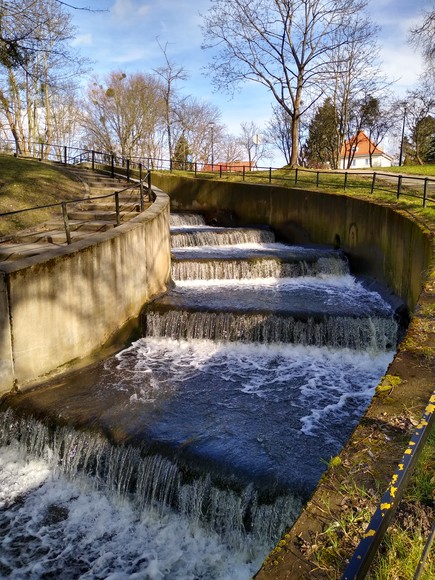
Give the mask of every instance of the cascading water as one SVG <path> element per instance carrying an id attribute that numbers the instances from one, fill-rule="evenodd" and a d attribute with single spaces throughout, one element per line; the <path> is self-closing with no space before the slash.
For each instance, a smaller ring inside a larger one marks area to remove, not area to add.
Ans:
<path id="1" fill-rule="evenodd" d="M 256 571 L 268 550 L 295 518 L 315 486 L 329 459 L 338 452 L 369 402 L 376 384 L 392 359 L 397 338 L 397 326 L 390 306 L 351 277 L 343 253 L 329 249 L 298 248 L 274 243 L 271 230 L 208 228 L 199 215 L 173 215 L 173 290 L 150 305 L 144 313 L 144 337 L 111 359 L 33 392 L 14 395 L 4 406 L 0 427 L 0 475 L 3 493 L 0 497 L 1 553 L 0 576 L 35 578 L 50 577 L 75 578 L 131 577 L 185 579 L 247 579 Z"/>

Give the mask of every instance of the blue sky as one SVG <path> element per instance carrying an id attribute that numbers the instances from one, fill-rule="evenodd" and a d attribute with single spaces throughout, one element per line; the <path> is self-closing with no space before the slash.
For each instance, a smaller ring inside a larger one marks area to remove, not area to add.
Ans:
<path id="1" fill-rule="evenodd" d="M 213 0 L 69 0 L 72 5 L 105 11 L 94 13 L 72 10 L 73 24 L 77 27 L 75 46 L 81 53 L 94 61 L 91 67 L 93 73 L 104 75 L 113 70 L 122 70 L 126 72 L 150 72 L 164 64 L 162 52 L 158 45 L 157 38 L 162 46 L 167 45 L 167 54 L 171 61 L 183 66 L 189 75 L 188 80 L 180 82 L 179 87 L 182 92 L 217 105 L 222 113 L 221 120 L 231 134 L 240 133 L 240 123 L 253 121 L 262 128 L 271 116 L 271 98 L 265 89 L 253 83 L 248 84 L 232 97 L 225 94 L 214 93 L 209 79 L 203 73 L 203 69 L 212 55 L 201 49 L 202 35 L 200 24 Z M 372 20 L 382 28 L 379 37 L 383 70 L 391 79 L 398 80 L 393 91 L 401 95 L 414 86 L 421 70 L 420 58 L 406 41 L 410 27 L 421 19 L 422 11 L 433 7 L 433 0 L 369 0 L 369 10 Z"/>

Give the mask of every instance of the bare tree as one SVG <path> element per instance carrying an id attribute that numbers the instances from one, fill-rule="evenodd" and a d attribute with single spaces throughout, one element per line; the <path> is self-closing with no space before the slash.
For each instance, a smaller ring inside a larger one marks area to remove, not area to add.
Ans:
<path id="1" fill-rule="evenodd" d="M 239 139 L 244 151 L 247 153 L 247 158 L 250 164 L 256 166 L 259 160 L 261 159 L 270 157 L 269 145 L 267 141 L 263 138 L 261 130 L 253 121 L 241 123 L 241 133 Z"/>
<path id="2" fill-rule="evenodd" d="M 81 11 L 94 12 L 105 12 L 103 10 L 81 7 L 59 0 L 0 0 L 0 64 L 9 68 L 20 68 L 27 69 L 29 60 L 36 52 L 47 51 L 47 46 L 42 46 L 48 39 L 53 54 L 60 54 L 64 57 L 73 54 L 71 50 L 59 49 L 57 33 L 60 20 L 68 20 L 67 27 L 61 26 L 67 33 L 68 38 L 72 37 L 74 30 L 71 24 L 71 20 L 64 7 Z"/>
<path id="3" fill-rule="evenodd" d="M 71 18 L 64 10 L 61 3 L 54 0 L 17 0 L 13 2 L 1 2 L 0 9 L 0 107 L 6 118 L 18 152 L 28 152 L 31 143 L 36 141 L 45 142 L 50 141 L 52 136 L 52 125 L 51 102 L 53 95 L 63 91 L 73 77 L 83 73 L 83 62 L 71 49 L 68 43 L 73 36 L 74 30 L 71 24 Z"/>
<path id="4" fill-rule="evenodd" d="M 177 118 L 178 122 L 173 128 L 173 132 L 176 142 L 183 133 L 189 145 L 190 154 L 192 162 L 209 163 L 212 158 L 212 150 L 217 150 L 218 145 L 224 134 L 224 128 L 220 123 L 220 111 L 216 106 L 209 103 L 205 103 L 197 99 L 191 97 L 179 102 L 177 109 Z"/>
<path id="5" fill-rule="evenodd" d="M 162 137 L 165 127 L 165 105 L 162 95 L 162 86 L 160 80 L 152 75 L 139 74 L 129 75 L 120 71 L 110 73 L 102 85 L 97 79 L 89 86 L 87 99 L 83 104 L 83 114 L 82 123 L 89 146 L 100 148 L 124 158 L 139 157 L 155 157 L 156 153 L 161 151 Z"/>
<path id="6" fill-rule="evenodd" d="M 235 136 L 231 134 L 223 134 L 220 138 L 216 149 L 218 158 L 216 159 L 218 163 L 234 163 L 242 160 L 243 154 L 243 148 L 241 144 L 240 139 Z"/>
<path id="7" fill-rule="evenodd" d="M 184 80 L 189 77 L 183 67 L 176 64 L 170 60 L 167 54 L 167 44 L 163 47 L 158 43 L 163 53 L 166 64 L 154 70 L 162 80 L 162 95 L 165 106 L 165 118 L 169 156 L 170 159 L 173 159 L 174 153 L 174 149 L 172 133 L 172 128 L 176 117 L 178 97 L 174 87 L 175 83 L 180 80 Z"/>
<path id="8" fill-rule="evenodd" d="M 291 116 L 282 108 L 278 106 L 274 108 L 274 115 L 269 122 L 265 133 L 265 137 L 268 143 L 278 148 L 284 156 L 287 165 L 290 164 L 292 146 L 291 135 Z"/>
<path id="9" fill-rule="evenodd" d="M 334 165 L 338 167 L 338 158 L 346 140 L 356 139 L 358 134 L 363 128 L 363 117 L 361 113 L 367 100 L 373 98 L 383 103 L 386 97 L 387 89 L 391 85 L 380 71 L 379 50 L 376 38 L 378 30 L 363 14 L 357 14 L 347 27 L 336 31 L 336 47 L 332 52 L 332 56 L 329 68 L 329 78 L 325 76 L 324 83 L 326 95 L 330 98 L 336 114 L 336 147 Z"/>
<path id="10" fill-rule="evenodd" d="M 435 76 L 435 7 L 430 10 L 423 13 L 423 22 L 410 30 L 410 42 L 415 46 L 421 49 L 425 64 L 426 74 L 429 75 Z"/>
<path id="11" fill-rule="evenodd" d="M 53 143 L 61 144 L 70 147 L 80 147 L 82 134 L 80 122 L 81 114 L 81 107 L 74 87 L 70 87 L 69 91 L 65 90 L 61 93 L 56 93 L 52 96 L 51 103 L 52 135 Z"/>
<path id="12" fill-rule="evenodd" d="M 300 117 L 321 97 L 324 91 L 323 80 L 329 72 L 330 64 L 337 48 L 345 42 L 345 36 L 337 32 L 346 29 L 367 4 L 366 0 L 216 0 L 205 17 L 203 28 L 205 42 L 202 48 L 214 48 L 216 52 L 209 68 L 213 76 L 215 85 L 220 89 L 236 85 L 242 81 L 253 81 L 266 86 L 278 104 L 284 109 L 291 119 L 291 148 L 290 165 L 297 166 Z"/>
<path id="13" fill-rule="evenodd" d="M 427 93 L 424 85 L 413 91 L 408 92 L 406 100 L 402 104 L 405 109 L 405 118 L 407 131 L 409 135 L 407 156 L 412 158 L 413 162 L 423 164 L 425 160 L 425 150 L 427 146 L 428 137 L 433 133 L 433 120 L 435 117 L 435 96 L 431 93 Z"/>
<path id="14" fill-rule="evenodd" d="M 411 44 L 420 49 L 423 59 L 424 69 L 420 79 L 421 90 L 425 92 L 429 95 L 435 94 L 435 9 L 423 13 L 423 19 L 421 24 L 411 29 L 409 40 Z"/>

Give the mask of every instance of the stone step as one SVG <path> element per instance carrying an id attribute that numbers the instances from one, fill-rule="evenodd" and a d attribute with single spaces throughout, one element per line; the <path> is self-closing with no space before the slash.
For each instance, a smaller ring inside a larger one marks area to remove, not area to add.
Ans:
<path id="1" fill-rule="evenodd" d="M 96 233 L 106 231 L 114 228 L 116 224 L 113 222 L 106 222 L 101 220 L 93 221 L 73 220 L 69 220 L 70 231 L 78 231 L 81 233 Z"/>
<path id="2" fill-rule="evenodd" d="M 39 255 L 46 251 L 57 248 L 57 246 L 52 244 L 27 243 L 25 244 L 0 244 L 0 261 L 10 261 Z"/>
<path id="3" fill-rule="evenodd" d="M 81 211 L 93 211 L 97 210 L 108 211 L 115 211 L 115 203 L 113 198 L 108 198 L 107 200 L 103 199 L 92 202 L 91 201 L 81 205 L 80 208 Z M 126 200 L 120 199 L 120 210 L 123 211 L 136 212 L 140 211 L 140 204 L 138 200 Z"/>
<path id="4" fill-rule="evenodd" d="M 107 175 L 97 174 L 88 169 L 70 168 L 70 172 L 74 174 L 88 186 L 89 199 L 84 199 L 73 204 L 68 204 L 68 215 L 71 238 L 73 242 L 87 238 L 100 232 L 108 231 L 116 226 L 115 198 L 109 195 L 119 191 L 120 215 L 120 222 L 125 222 L 137 216 L 140 211 L 140 202 L 138 190 L 125 189 L 130 185 L 125 179 L 113 178 Z M 8 240 L 0 244 L 0 261 L 9 261 L 29 257 L 47 252 L 67 243 L 63 222 L 59 214 L 59 218 L 55 218 L 36 228 L 18 233 Z M 93 201 L 91 197 L 107 196 L 109 197 Z M 145 208 L 151 205 L 147 200 Z"/>
<path id="5" fill-rule="evenodd" d="M 126 180 L 122 179 L 118 177 L 112 177 L 107 174 L 101 174 L 93 172 L 89 169 L 85 169 L 69 168 L 68 171 L 87 181 L 94 182 L 101 182 L 106 181 L 104 182 L 121 183 L 126 183 Z"/>
<path id="6" fill-rule="evenodd" d="M 87 220 L 91 221 L 102 220 L 116 220 L 116 215 L 115 210 L 96 209 L 87 211 L 89 210 L 73 210 L 68 212 L 68 216 L 70 220 L 84 221 Z"/>
<path id="7" fill-rule="evenodd" d="M 88 211 L 84 210 L 80 211 L 80 210 L 68 212 L 68 216 L 70 220 L 85 221 L 96 221 L 100 220 L 107 221 L 116 221 L 116 212 L 113 210 L 96 209 Z M 126 221 L 137 215 L 138 211 L 120 211 L 120 221 Z"/>

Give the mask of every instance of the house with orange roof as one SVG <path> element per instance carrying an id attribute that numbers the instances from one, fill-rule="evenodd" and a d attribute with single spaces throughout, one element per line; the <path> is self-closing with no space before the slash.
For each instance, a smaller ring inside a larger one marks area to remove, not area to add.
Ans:
<path id="1" fill-rule="evenodd" d="M 351 163 L 350 168 L 355 169 L 360 169 L 373 167 L 390 167 L 393 163 L 393 158 L 386 153 L 372 142 L 363 131 L 360 131 L 348 141 L 346 141 L 342 147 L 339 158 L 339 168 L 346 169 L 349 167 L 349 158 L 351 158 Z M 370 155 L 373 163 L 370 166 Z"/>

